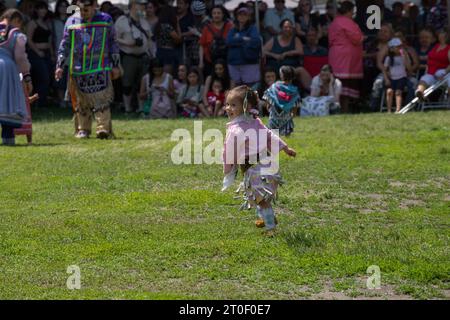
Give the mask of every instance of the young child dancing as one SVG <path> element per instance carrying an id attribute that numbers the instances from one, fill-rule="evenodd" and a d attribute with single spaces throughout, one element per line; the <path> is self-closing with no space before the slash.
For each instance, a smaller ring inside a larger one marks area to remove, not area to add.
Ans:
<path id="1" fill-rule="evenodd" d="M 248 86 L 239 86 L 229 92 L 226 99 L 226 111 L 230 120 L 227 124 L 227 130 L 223 153 L 224 173 L 223 192 L 233 183 L 238 171 L 238 166 L 240 166 L 244 179 L 237 192 L 243 189 L 245 202 L 240 209 L 256 208 L 257 217 L 256 226 L 260 228 L 265 227 L 267 236 L 273 236 L 277 221 L 271 203 L 276 199 L 278 185 L 282 183 L 282 179 L 276 164 L 271 158 L 281 151 L 292 157 L 296 157 L 296 151 L 288 147 L 286 143 L 264 125 L 260 119 L 251 115 L 249 110 L 258 106 L 258 97 L 256 92 L 251 90 Z"/>
<path id="2" fill-rule="evenodd" d="M 262 99 L 268 103 L 269 117 L 269 129 L 279 129 L 281 135 L 288 136 L 293 132 L 294 126 L 293 118 L 297 112 L 301 101 L 301 97 L 297 87 L 292 84 L 292 83 L 296 77 L 295 69 L 290 66 L 282 66 L 280 69 L 280 77 L 281 81 L 278 81 L 271 85 L 266 91 Z"/>

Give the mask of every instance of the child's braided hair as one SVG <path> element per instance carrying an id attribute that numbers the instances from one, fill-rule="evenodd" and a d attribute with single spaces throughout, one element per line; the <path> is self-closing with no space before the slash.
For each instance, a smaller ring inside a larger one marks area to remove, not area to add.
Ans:
<path id="1" fill-rule="evenodd" d="M 227 97 L 231 95 L 240 99 L 241 99 L 243 107 L 244 114 L 249 114 L 249 113 L 253 115 L 258 114 L 257 109 L 259 99 L 258 96 L 257 92 L 252 90 L 251 88 L 245 85 L 244 85 L 233 88 L 228 94 Z"/>

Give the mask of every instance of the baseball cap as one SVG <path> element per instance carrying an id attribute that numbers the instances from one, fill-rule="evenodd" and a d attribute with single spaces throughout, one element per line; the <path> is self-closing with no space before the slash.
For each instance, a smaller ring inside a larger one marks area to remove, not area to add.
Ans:
<path id="1" fill-rule="evenodd" d="M 402 44 L 402 41 L 398 38 L 394 38 L 392 39 L 388 42 L 388 46 L 389 48 L 393 48 L 399 46 L 403 45 Z"/>
<path id="2" fill-rule="evenodd" d="M 191 5 L 191 10 L 192 14 L 196 16 L 200 16 L 206 14 L 206 6 L 204 2 L 202 2 L 204 1 L 194 0 Z"/>

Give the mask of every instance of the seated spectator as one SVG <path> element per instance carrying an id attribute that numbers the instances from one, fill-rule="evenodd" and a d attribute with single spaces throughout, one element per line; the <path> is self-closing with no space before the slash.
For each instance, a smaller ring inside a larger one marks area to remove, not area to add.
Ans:
<path id="1" fill-rule="evenodd" d="M 211 90 L 207 92 L 207 105 L 206 109 L 209 115 L 217 116 L 221 116 L 225 115 L 225 92 L 223 89 L 223 85 L 221 80 L 217 79 L 212 82 Z"/>
<path id="2" fill-rule="evenodd" d="M 217 59 L 227 59 L 227 55 L 228 49 L 226 43 L 228 33 L 233 26 L 231 22 L 228 19 L 228 11 L 222 6 L 218 5 L 213 7 L 211 14 L 212 16 L 212 21 L 203 28 L 199 42 L 200 46 L 199 51 L 199 68 L 203 70 L 203 76 L 211 75 L 213 64 Z"/>
<path id="3" fill-rule="evenodd" d="M 276 36 L 280 33 L 281 29 L 281 22 L 287 20 L 291 21 L 292 24 L 295 25 L 295 20 L 294 13 L 290 9 L 286 8 L 285 4 L 285 0 L 274 0 L 275 7 L 268 9 L 265 15 L 264 21 L 264 25 L 266 29 L 272 36 Z"/>
<path id="4" fill-rule="evenodd" d="M 202 102 L 204 87 L 201 83 L 201 76 L 200 71 L 196 68 L 192 68 L 188 74 L 188 83 L 182 88 L 181 93 L 177 98 L 177 104 L 180 110 L 183 117 L 189 118 L 206 117 L 210 117 Z"/>
<path id="5" fill-rule="evenodd" d="M 324 65 L 321 69 L 320 74 L 313 78 L 311 86 L 311 96 L 305 98 L 302 104 L 301 113 L 302 116 L 325 116 L 331 114 L 335 114 L 339 113 L 340 107 L 339 101 L 342 90 L 342 82 L 334 77 L 332 67 L 329 65 Z"/>
<path id="6" fill-rule="evenodd" d="M 176 116 L 175 107 L 173 101 L 175 94 L 174 85 L 172 76 L 164 71 L 162 61 L 156 58 L 151 61 L 148 72 L 142 79 L 139 97 L 144 103 L 143 113 L 151 119 L 166 118 L 173 118 Z"/>
<path id="7" fill-rule="evenodd" d="M 255 25 L 251 24 L 249 12 L 247 7 L 241 7 L 236 10 L 236 18 L 235 25 L 230 31 L 227 36 L 228 56 L 228 62 L 231 78 L 236 85 L 246 85 L 251 86 L 260 80 L 260 71 L 261 39 L 258 31 Z"/>
<path id="8" fill-rule="evenodd" d="M 333 102 L 339 103 L 340 99 L 340 95 L 342 90 L 342 84 L 340 80 L 335 78 L 331 66 L 327 64 L 322 67 L 319 75 L 315 76 L 312 81 L 311 88 L 311 97 L 331 97 Z"/>
<path id="9" fill-rule="evenodd" d="M 420 100 L 424 100 L 424 91 L 429 87 L 433 85 L 438 81 L 443 79 L 450 71 L 450 52 L 449 37 L 448 32 L 443 28 L 438 35 L 438 42 L 433 48 L 430 52 L 428 56 L 428 64 L 427 73 L 421 77 L 416 93 L 416 95 Z M 450 78 L 447 83 L 450 92 Z"/>
<path id="10" fill-rule="evenodd" d="M 427 66 L 428 59 L 428 55 L 434 46 L 436 41 L 433 29 L 428 28 L 424 28 L 419 34 L 419 39 L 418 44 L 416 48 L 416 52 L 419 58 L 419 73 L 418 75 L 419 79 L 425 74 Z"/>
<path id="11" fill-rule="evenodd" d="M 297 67 L 300 65 L 300 57 L 304 54 L 303 47 L 300 39 L 295 36 L 293 24 L 290 20 L 286 19 L 280 23 L 281 30 L 280 34 L 275 36 L 264 45 L 263 50 L 263 54 L 266 58 L 266 64 L 278 71 L 282 65 Z"/>
<path id="12" fill-rule="evenodd" d="M 295 24 L 296 31 L 296 35 L 300 38 L 302 42 L 306 42 L 306 36 L 308 32 L 311 28 L 315 28 L 318 32 L 318 38 L 320 39 L 322 36 L 321 26 L 319 22 L 319 18 L 317 14 L 311 12 L 312 10 L 312 5 L 310 0 L 300 0 L 295 11 L 295 18 L 296 26 Z"/>
<path id="13" fill-rule="evenodd" d="M 174 80 L 174 86 L 177 96 L 179 95 L 183 86 L 187 84 L 187 77 L 188 69 L 187 65 L 183 64 L 180 64 L 178 68 L 177 76 Z"/>
<path id="14" fill-rule="evenodd" d="M 277 81 L 277 73 L 275 69 L 268 67 L 264 69 L 263 74 L 259 83 L 255 84 L 251 89 L 258 92 L 258 96 L 260 100 L 258 105 L 259 113 L 261 116 L 269 114 L 265 111 L 267 111 L 265 107 L 266 104 L 262 99 L 266 90 L 274 83 Z"/>
<path id="15" fill-rule="evenodd" d="M 215 62 L 213 72 L 212 74 L 208 76 L 204 84 L 205 88 L 202 99 L 204 105 L 208 105 L 207 94 L 209 92 L 212 90 L 212 85 L 215 80 L 220 80 L 222 84 L 223 90 L 226 92 L 233 88 L 236 84 L 231 80 L 228 69 L 228 66 L 225 60 L 220 59 Z"/>
<path id="16" fill-rule="evenodd" d="M 318 32 L 315 28 L 310 28 L 306 36 L 306 43 L 304 46 L 304 50 L 303 65 L 306 70 L 310 75 L 312 77 L 314 77 L 320 73 L 322 66 L 328 63 L 328 49 L 323 47 L 319 45 L 319 41 Z"/>

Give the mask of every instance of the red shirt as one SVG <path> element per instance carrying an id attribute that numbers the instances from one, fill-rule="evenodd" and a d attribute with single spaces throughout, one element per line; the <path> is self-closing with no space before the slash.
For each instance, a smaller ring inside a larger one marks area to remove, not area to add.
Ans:
<path id="1" fill-rule="evenodd" d="M 444 48 L 438 51 L 440 44 L 436 44 L 433 49 L 429 52 L 428 57 L 428 69 L 427 73 L 433 75 L 439 70 L 442 69 L 446 69 L 449 65 L 450 64 L 448 55 L 450 50 L 450 45 L 448 45 Z"/>
<path id="2" fill-rule="evenodd" d="M 225 99 L 225 94 L 221 92 L 219 95 L 211 91 L 210 90 L 207 94 L 207 98 L 208 102 L 211 106 L 214 106 L 216 102 L 216 101 L 220 101 L 220 102 L 224 103 Z"/>
<path id="3" fill-rule="evenodd" d="M 228 21 L 224 23 L 223 32 L 221 33 L 222 29 L 217 29 L 211 22 L 209 25 L 209 29 L 207 25 L 203 29 L 202 34 L 199 40 L 199 43 L 203 48 L 204 55 L 206 62 L 212 63 L 210 48 L 211 45 L 214 39 L 214 34 L 210 31 L 212 30 L 217 36 L 220 35 L 226 40 L 228 33 L 233 26 L 233 24 Z"/>

